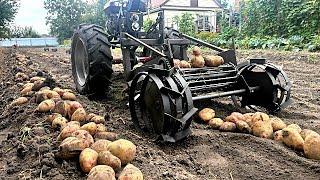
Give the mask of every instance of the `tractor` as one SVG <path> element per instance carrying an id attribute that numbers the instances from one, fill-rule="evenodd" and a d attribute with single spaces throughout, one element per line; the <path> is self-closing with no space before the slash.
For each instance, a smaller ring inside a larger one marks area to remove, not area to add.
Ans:
<path id="1" fill-rule="evenodd" d="M 194 115 L 198 110 L 194 105 L 195 101 L 224 97 L 231 97 L 236 106 L 255 108 L 263 108 L 270 112 L 277 112 L 291 104 L 290 94 L 291 84 L 286 74 L 281 68 L 274 65 L 261 58 L 252 59 L 238 64 L 234 50 L 227 50 L 182 33 L 171 28 L 164 27 L 163 11 L 159 13 L 155 23 L 147 30 L 143 30 L 143 18 L 147 11 L 147 0 L 110 0 L 106 5 L 104 12 L 106 16 L 106 31 L 102 26 L 82 24 L 75 30 L 72 41 L 71 53 L 72 71 L 77 91 L 82 94 L 99 94 L 105 92 L 111 84 L 113 59 L 111 48 L 121 48 L 122 54 L 122 62 L 124 69 L 124 75 L 128 84 L 129 104 L 132 122 L 137 129 L 156 135 L 162 140 L 168 142 L 176 142 L 191 134 L 190 126 Z M 174 59 L 188 60 L 188 48 L 195 45 L 208 48 L 224 59 L 224 64 L 217 67 L 189 68 L 174 67 Z"/>

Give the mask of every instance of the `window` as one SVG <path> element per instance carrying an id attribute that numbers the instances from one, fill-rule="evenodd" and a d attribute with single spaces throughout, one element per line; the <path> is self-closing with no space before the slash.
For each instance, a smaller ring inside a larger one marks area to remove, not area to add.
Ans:
<path id="1" fill-rule="evenodd" d="M 198 7 L 198 0 L 190 0 L 190 3 L 191 7 Z"/>

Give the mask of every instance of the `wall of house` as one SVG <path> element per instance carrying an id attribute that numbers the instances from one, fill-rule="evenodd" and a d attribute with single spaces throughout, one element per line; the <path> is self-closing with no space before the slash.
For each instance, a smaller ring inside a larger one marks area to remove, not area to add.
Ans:
<path id="1" fill-rule="evenodd" d="M 165 5 L 174 6 L 190 6 L 190 0 L 170 0 L 170 1 L 165 4 Z M 219 6 L 212 0 L 198 0 L 198 6 L 201 7 L 214 7 L 218 8 Z"/>

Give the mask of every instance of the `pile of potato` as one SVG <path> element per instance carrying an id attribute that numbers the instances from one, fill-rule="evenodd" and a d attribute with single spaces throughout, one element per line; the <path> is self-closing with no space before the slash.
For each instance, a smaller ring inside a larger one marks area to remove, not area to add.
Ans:
<path id="1" fill-rule="evenodd" d="M 223 64 L 224 64 L 224 59 L 220 56 L 214 55 L 202 56 L 201 50 L 200 47 L 196 46 L 195 46 L 192 51 L 192 54 L 191 61 L 188 62 L 188 61 L 183 60 L 181 61 L 177 59 L 174 60 L 174 65 L 175 67 L 184 68 L 202 68 L 206 66 L 209 67 L 217 67 Z"/>
<path id="2" fill-rule="evenodd" d="M 279 118 L 275 117 L 269 117 L 269 115 L 262 112 L 250 113 L 243 114 L 238 112 L 234 112 L 223 119 L 215 117 L 215 110 L 208 108 L 206 108 L 201 110 L 198 114 L 199 118 L 206 123 L 212 128 L 225 132 L 237 132 L 251 134 L 258 137 L 272 139 L 276 141 L 283 142 L 287 146 L 295 150 L 300 151 L 304 151 L 304 153 L 308 158 L 320 160 L 320 135 L 314 131 L 307 129 L 302 129 L 296 124 L 292 124 L 288 125 Z"/>
<path id="3" fill-rule="evenodd" d="M 42 113 L 51 113 L 47 118 L 47 122 L 51 124 L 53 129 L 61 132 L 56 140 L 60 143 L 59 147 L 59 151 L 56 155 L 58 158 L 69 159 L 79 158 L 80 167 L 84 173 L 89 173 L 88 179 L 106 179 L 107 176 L 110 179 L 116 179 L 116 172 L 119 172 L 118 180 L 132 179 L 143 180 L 143 174 L 138 168 L 130 164 L 134 159 L 136 155 L 136 146 L 130 141 L 123 139 L 119 139 L 118 133 L 108 132 L 105 123 L 105 117 L 91 113 L 87 113 L 82 104 L 76 101 L 76 96 L 70 89 L 62 89 L 58 87 L 52 89 L 44 86 L 45 78 L 36 76 L 31 78 L 24 78 L 28 80 L 25 84 L 21 84 L 21 95 L 23 96 L 16 99 L 9 105 L 18 106 L 29 102 L 28 96 L 38 105 L 35 111 Z M 17 79 L 25 76 L 21 73 L 16 75 Z"/>

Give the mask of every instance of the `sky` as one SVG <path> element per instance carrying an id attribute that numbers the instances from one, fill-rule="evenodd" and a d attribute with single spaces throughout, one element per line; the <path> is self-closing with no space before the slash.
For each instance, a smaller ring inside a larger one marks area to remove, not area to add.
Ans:
<path id="1" fill-rule="evenodd" d="M 15 25 L 23 27 L 28 26 L 30 26 L 34 28 L 38 33 L 43 34 L 48 34 L 49 32 L 49 26 L 46 25 L 46 20 L 45 18 L 47 13 L 44 7 L 43 2 L 45 0 L 20 0 L 20 6 L 14 22 Z"/>

